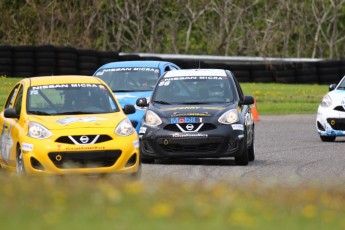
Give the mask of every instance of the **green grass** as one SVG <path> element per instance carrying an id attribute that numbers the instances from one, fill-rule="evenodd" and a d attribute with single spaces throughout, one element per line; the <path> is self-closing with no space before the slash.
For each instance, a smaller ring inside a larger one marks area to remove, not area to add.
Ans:
<path id="1" fill-rule="evenodd" d="M 323 96 L 328 92 L 328 85 L 317 85 L 289 84 L 263 83 L 241 83 L 242 87 L 245 94 L 254 96 L 256 100 L 256 104 L 259 114 L 315 114 L 317 110 L 318 106 L 321 101 Z"/>

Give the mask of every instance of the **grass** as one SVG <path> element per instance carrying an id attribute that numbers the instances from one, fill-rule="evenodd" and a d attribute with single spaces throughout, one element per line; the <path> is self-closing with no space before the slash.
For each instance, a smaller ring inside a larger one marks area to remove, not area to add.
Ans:
<path id="1" fill-rule="evenodd" d="M 226 181 L 210 185 L 200 182 L 185 183 L 165 177 L 160 181 L 156 179 L 141 180 L 137 181 L 120 176 L 112 176 L 103 178 L 78 176 L 54 177 L 19 177 L 0 170 L 1 187 L 0 192 L 0 224 L 7 229 L 49 229 L 53 230 L 64 229 L 104 229 L 164 229 L 168 230 L 183 229 L 263 229 L 267 230 L 280 229 L 345 229 L 345 191 L 343 186 L 319 187 L 307 184 L 297 185 L 274 186 L 256 182 L 245 182 Z M 315 113 L 322 96 L 327 92 L 328 87 L 324 85 L 296 85 L 248 83 L 241 84 L 245 94 L 253 95 L 257 101 L 257 106 L 260 114 Z M 1 77 L 0 105 L 2 106 L 9 91 L 19 79 Z"/>
<path id="2" fill-rule="evenodd" d="M 18 178 L 17 176 L 0 173 L 0 179 L 2 183 L 0 194 L 0 224 L 8 229 L 105 229 L 197 229 L 263 229 L 267 230 L 280 229 L 345 229 L 344 188 L 318 188 L 311 186 L 272 187 L 253 183 L 236 183 L 222 182 L 212 185 L 196 182 L 187 184 L 165 178 L 161 181 L 154 180 L 145 182 L 129 180 L 120 177 L 98 178 L 91 178 L 79 176 L 61 177 Z"/>
<path id="3" fill-rule="evenodd" d="M 244 92 L 246 94 L 254 96 L 256 100 L 256 105 L 258 110 L 260 114 L 269 114 L 273 115 L 286 114 L 316 114 L 318 106 L 321 101 L 323 96 L 328 92 L 328 85 L 321 85 L 287 84 L 265 83 L 245 83 L 241 84 Z"/>

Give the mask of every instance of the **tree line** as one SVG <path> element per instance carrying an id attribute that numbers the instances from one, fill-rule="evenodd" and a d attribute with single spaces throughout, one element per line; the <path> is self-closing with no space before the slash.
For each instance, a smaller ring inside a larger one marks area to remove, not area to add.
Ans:
<path id="1" fill-rule="evenodd" d="M 107 51 L 134 53 L 158 53 L 231 56 L 251 56 L 292 58 L 318 58 L 341 59 L 345 57 L 345 0 L 215 0 L 0 0 L 1 20 L 0 25 L 0 45 L 41 45 L 48 44 L 60 46 L 69 46 Z"/>

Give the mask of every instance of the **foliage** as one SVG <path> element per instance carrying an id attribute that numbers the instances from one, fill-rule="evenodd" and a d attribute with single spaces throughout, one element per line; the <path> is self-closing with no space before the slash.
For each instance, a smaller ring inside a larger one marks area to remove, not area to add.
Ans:
<path id="1" fill-rule="evenodd" d="M 2 22 L 0 26 L 0 44 L 19 45 L 39 45 L 50 44 L 60 46 L 68 45 L 78 48 L 88 48 L 105 51 L 112 51 L 152 53 L 195 54 L 234 56 L 291 57 L 340 59 L 345 57 L 345 29 L 345 1 L 311 0 L 307 1 L 285 0 L 272 1 L 268 0 L 245 1 L 241 0 L 176 0 L 160 1 L 154 0 L 134 1 L 116 0 L 84 1 L 54 0 L 50 1 L 32 0 L 5 0 L 0 2 L 0 7 L 2 14 Z"/>

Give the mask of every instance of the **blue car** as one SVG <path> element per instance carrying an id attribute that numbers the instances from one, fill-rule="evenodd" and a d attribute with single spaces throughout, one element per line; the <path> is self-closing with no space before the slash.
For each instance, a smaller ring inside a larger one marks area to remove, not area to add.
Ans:
<path id="1" fill-rule="evenodd" d="M 144 61 L 124 61 L 107 63 L 99 68 L 93 75 L 101 79 L 108 84 L 118 100 L 122 108 L 127 104 L 136 105 L 136 99 L 145 97 L 149 101 L 158 78 L 168 71 L 177 70 L 181 68 L 174 63 L 163 61 L 150 61 L 146 60 Z M 136 106 L 136 113 L 127 115 L 136 129 L 139 133 L 140 124 L 146 108 Z"/>

